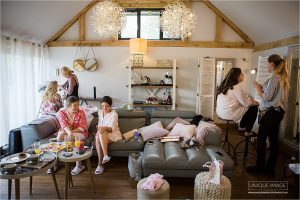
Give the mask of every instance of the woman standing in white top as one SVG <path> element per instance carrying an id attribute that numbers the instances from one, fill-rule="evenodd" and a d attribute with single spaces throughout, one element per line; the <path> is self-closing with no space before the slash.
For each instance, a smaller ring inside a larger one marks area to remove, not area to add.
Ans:
<path id="1" fill-rule="evenodd" d="M 108 96 L 104 96 L 102 99 L 101 104 L 101 110 L 98 111 L 99 120 L 97 128 L 97 132 L 95 138 L 96 146 L 98 157 L 98 165 L 95 171 L 95 174 L 102 174 L 104 170 L 103 164 L 107 163 L 110 159 L 108 155 L 108 144 L 112 142 L 115 142 L 122 139 L 122 137 L 118 124 L 118 114 L 111 108 L 112 102 L 112 98 Z"/>
<path id="2" fill-rule="evenodd" d="M 245 130 L 245 136 L 249 136 L 252 135 L 252 129 L 257 117 L 258 107 L 258 102 L 251 99 L 249 97 L 246 93 L 242 87 L 240 83 L 244 80 L 244 75 L 240 68 L 231 68 L 225 78 L 222 82 L 218 90 L 217 103 L 216 111 L 218 116 L 223 119 L 232 120 L 239 124 L 239 130 Z"/>

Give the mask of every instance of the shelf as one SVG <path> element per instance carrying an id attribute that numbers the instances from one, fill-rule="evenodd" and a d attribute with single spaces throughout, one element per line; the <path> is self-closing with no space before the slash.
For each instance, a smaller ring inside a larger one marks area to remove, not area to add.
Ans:
<path id="1" fill-rule="evenodd" d="M 171 88 L 174 86 L 172 85 L 145 85 L 135 84 L 131 84 L 131 87 L 136 87 L 151 88 Z"/>
<path id="2" fill-rule="evenodd" d="M 131 67 L 131 69 L 173 69 L 172 65 L 171 67 L 149 67 L 151 66 L 147 67 L 146 66 L 142 67 Z M 176 69 L 178 69 L 177 66 Z"/>
<path id="3" fill-rule="evenodd" d="M 137 106 L 138 108 L 138 106 L 143 107 L 172 107 L 172 105 L 168 105 L 158 104 L 133 104 L 133 106 Z"/>

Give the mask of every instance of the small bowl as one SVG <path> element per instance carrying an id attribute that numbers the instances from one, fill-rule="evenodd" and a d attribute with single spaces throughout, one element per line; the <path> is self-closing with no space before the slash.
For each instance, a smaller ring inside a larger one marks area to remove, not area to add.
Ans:
<path id="1" fill-rule="evenodd" d="M 12 164 L 8 164 L 3 167 L 3 168 L 6 172 L 10 174 L 16 171 L 17 165 L 18 164 L 13 163 Z"/>
<path id="2" fill-rule="evenodd" d="M 27 158 L 26 162 L 30 164 L 37 164 L 39 160 L 39 155 L 33 154 L 31 155 Z"/>

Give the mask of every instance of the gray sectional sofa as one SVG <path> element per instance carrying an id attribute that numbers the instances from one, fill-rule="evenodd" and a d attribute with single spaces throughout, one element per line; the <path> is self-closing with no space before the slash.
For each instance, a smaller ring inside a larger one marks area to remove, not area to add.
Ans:
<path id="1" fill-rule="evenodd" d="M 221 134 L 208 134 L 205 139 L 206 147 L 198 149 L 181 149 L 179 142 L 172 142 L 162 143 L 158 140 L 154 139 L 152 143 L 146 142 L 145 144 L 141 136 L 136 140 L 132 138 L 128 141 L 122 140 L 109 145 L 109 155 L 115 157 L 128 157 L 130 153 L 137 152 L 143 152 L 143 156 L 142 165 L 144 177 L 156 172 L 168 177 L 195 177 L 199 172 L 207 170 L 201 166 L 206 162 L 211 160 L 210 156 L 207 153 L 207 149 L 211 149 L 213 152 L 217 152 L 223 156 L 221 156 L 215 153 L 216 158 L 222 160 L 224 163 L 224 174 L 230 176 L 234 166 L 233 162 L 229 156 L 221 148 Z M 119 126 L 122 134 L 135 128 L 140 128 L 155 122 L 161 121 L 165 128 L 174 118 L 179 117 L 188 121 L 192 120 L 196 113 L 192 111 L 152 111 L 151 113 L 147 113 L 144 111 L 130 111 L 118 110 L 119 122 Z M 35 140 L 42 140 L 47 141 L 49 138 L 54 137 L 55 130 L 49 120 L 41 118 L 42 119 L 37 119 L 26 125 L 21 126 L 21 132 L 22 148 L 24 149 L 32 144 Z M 98 119 L 97 113 L 96 112 L 89 128 L 89 135 L 86 141 L 88 145 L 94 146 L 94 135 Z"/>

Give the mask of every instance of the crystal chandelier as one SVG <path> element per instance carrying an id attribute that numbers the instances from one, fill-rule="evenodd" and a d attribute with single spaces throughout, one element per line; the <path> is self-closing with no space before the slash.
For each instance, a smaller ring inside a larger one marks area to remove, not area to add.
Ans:
<path id="1" fill-rule="evenodd" d="M 191 35 L 195 28 L 197 17 L 195 13 L 192 9 L 188 8 L 182 3 L 176 2 L 178 3 L 173 3 L 169 4 L 165 7 L 165 11 L 162 11 L 162 15 L 160 21 L 162 30 L 171 38 L 179 38 L 183 39 Z"/>
<path id="2" fill-rule="evenodd" d="M 97 3 L 93 9 L 92 14 L 90 19 L 93 30 L 101 36 L 106 37 L 114 37 L 118 35 L 121 31 L 125 24 L 126 20 L 124 13 L 124 8 L 120 7 L 118 3 L 108 0 L 104 0 L 104 1 Z"/>

